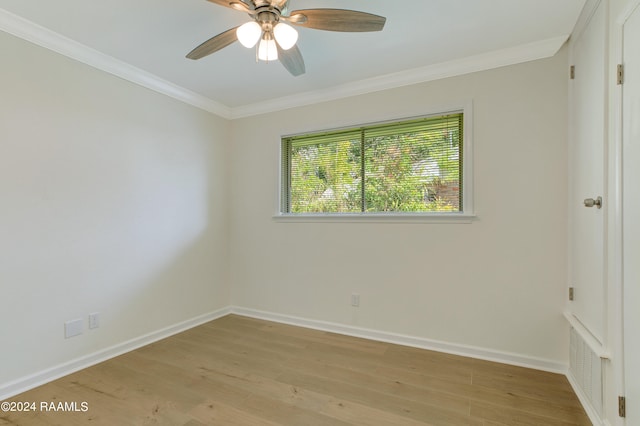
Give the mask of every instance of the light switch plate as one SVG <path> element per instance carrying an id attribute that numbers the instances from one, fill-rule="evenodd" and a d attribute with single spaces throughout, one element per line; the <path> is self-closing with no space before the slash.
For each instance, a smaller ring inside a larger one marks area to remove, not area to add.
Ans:
<path id="1" fill-rule="evenodd" d="M 99 327 L 100 326 L 99 315 L 101 315 L 97 312 L 95 313 L 93 313 L 89 314 L 89 329 L 95 329 Z"/>

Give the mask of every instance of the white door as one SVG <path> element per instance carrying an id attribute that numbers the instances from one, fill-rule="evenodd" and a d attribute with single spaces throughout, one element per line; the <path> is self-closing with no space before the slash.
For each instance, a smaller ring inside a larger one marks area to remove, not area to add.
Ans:
<path id="1" fill-rule="evenodd" d="M 590 198 L 595 200 L 603 194 L 605 182 L 604 171 L 606 99 L 606 43 L 607 19 L 606 8 L 601 2 L 582 32 L 572 40 L 571 57 L 575 70 L 575 77 L 570 81 L 571 106 L 570 171 L 570 205 L 569 209 L 570 233 L 570 284 L 574 289 L 574 300 L 571 304 L 572 313 L 591 333 L 597 339 L 603 344 L 605 307 L 604 264 L 604 208 L 585 207 L 584 200 Z"/>
<path id="2" fill-rule="evenodd" d="M 626 425 L 640 425 L 640 5 L 624 24 L 623 41 L 624 48 L 623 55 L 625 70 L 625 80 L 622 88 L 623 96 L 623 197 L 623 298 L 624 334 L 624 370 L 627 413 Z"/>

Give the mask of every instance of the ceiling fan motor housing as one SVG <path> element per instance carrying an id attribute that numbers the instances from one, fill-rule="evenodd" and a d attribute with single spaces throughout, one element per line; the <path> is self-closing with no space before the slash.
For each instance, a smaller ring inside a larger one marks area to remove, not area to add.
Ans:
<path id="1" fill-rule="evenodd" d="M 260 24 L 262 28 L 265 33 L 269 33 L 273 31 L 273 27 L 278 23 L 280 17 L 280 13 L 277 9 L 273 9 L 269 7 L 263 7 L 256 10 L 255 20 Z"/>
<path id="2" fill-rule="evenodd" d="M 256 10 L 262 7 L 266 7 L 275 8 L 281 11 L 287 6 L 288 0 L 250 0 L 248 1 L 252 2 Z"/>

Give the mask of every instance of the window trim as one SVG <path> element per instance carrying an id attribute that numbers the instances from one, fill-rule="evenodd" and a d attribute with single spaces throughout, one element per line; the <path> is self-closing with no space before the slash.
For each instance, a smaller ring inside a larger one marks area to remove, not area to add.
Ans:
<path id="1" fill-rule="evenodd" d="M 294 213 L 282 212 L 283 200 L 283 184 L 285 173 L 284 168 L 289 166 L 283 163 L 284 156 L 282 139 L 289 137 L 307 133 L 316 133 L 316 131 L 305 131 L 282 135 L 279 140 L 279 167 L 277 197 L 277 209 L 272 219 L 278 222 L 316 223 L 321 222 L 343 222 L 352 223 L 357 222 L 420 223 L 471 223 L 476 216 L 474 210 L 474 198 L 473 149 L 472 142 L 473 120 L 472 101 L 468 102 L 444 108 L 436 108 L 419 115 L 401 117 L 369 123 L 351 125 L 317 131 L 318 133 L 345 130 L 356 127 L 361 127 L 390 124 L 395 122 L 453 113 L 463 113 L 463 144 L 462 148 L 463 174 L 463 186 L 462 190 L 463 202 L 463 210 L 459 212 L 420 212 L 402 213 L 398 212 L 348 213 Z"/>

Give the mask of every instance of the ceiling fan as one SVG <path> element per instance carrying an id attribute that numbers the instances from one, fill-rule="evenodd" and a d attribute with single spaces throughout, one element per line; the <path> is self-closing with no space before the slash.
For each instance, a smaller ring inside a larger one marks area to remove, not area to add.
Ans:
<path id="1" fill-rule="evenodd" d="M 253 20 L 219 34 L 204 42 L 187 54 L 187 58 L 196 60 L 213 53 L 237 41 L 249 49 L 258 44 L 257 55 L 258 60 L 267 61 L 279 60 L 292 75 L 297 76 L 305 73 L 305 64 L 299 49 L 296 45 L 299 33 L 287 23 L 297 26 L 321 30 L 345 32 L 358 32 L 381 31 L 386 21 L 385 17 L 363 12 L 343 9 L 308 9 L 289 11 L 289 0 L 207 0 L 213 3 L 247 13 Z"/>

